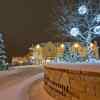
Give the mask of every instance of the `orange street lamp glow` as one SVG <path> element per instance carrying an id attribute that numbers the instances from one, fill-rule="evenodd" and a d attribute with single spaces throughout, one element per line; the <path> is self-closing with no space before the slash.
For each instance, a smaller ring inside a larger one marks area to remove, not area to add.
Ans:
<path id="1" fill-rule="evenodd" d="M 92 43 L 90 43 L 90 47 L 93 48 L 94 44 Z"/>
<path id="2" fill-rule="evenodd" d="M 40 47 L 39 43 L 38 45 L 37 43 L 36 48 L 39 49 Z"/>
<path id="3" fill-rule="evenodd" d="M 60 47 L 63 48 L 64 48 L 64 44 L 61 44 Z"/>
<path id="4" fill-rule="evenodd" d="M 75 48 L 78 48 L 79 46 L 78 42 L 77 44 L 76 42 L 74 45 Z"/>

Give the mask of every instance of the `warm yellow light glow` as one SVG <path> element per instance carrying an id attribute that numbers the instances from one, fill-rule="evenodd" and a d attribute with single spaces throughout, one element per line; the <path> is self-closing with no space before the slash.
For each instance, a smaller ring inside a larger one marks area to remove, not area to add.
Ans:
<path id="1" fill-rule="evenodd" d="M 64 44 L 61 44 L 60 47 L 63 48 L 64 48 Z"/>
<path id="2" fill-rule="evenodd" d="M 21 59 L 19 62 L 18 60 L 19 64 L 23 64 L 24 63 Z"/>
<path id="3" fill-rule="evenodd" d="M 90 43 L 90 44 L 91 49 L 94 45 L 93 43 Z"/>
<path id="4" fill-rule="evenodd" d="M 38 45 L 37 43 L 36 48 L 39 49 L 40 47 L 39 43 Z"/>
<path id="5" fill-rule="evenodd" d="M 46 62 L 49 63 L 50 63 L 51 60 L 47 59 Z"/>
<path id="6" fill-rule="evenodd" d="M 77 44 L 76 42 L 74 45 L 75 48 L 78 48 L 79 46 L 78 42 Z"/>

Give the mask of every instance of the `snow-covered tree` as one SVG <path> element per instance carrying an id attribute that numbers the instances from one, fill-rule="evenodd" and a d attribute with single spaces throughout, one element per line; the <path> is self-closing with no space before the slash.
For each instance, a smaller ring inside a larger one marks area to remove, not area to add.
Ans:
<path id="1" fill-rule="evenodd" d="M 0 70 L 8 69 L 7 68 L 7 58 L 6 51 L 4 43 L 4 33 L 0 32 Z"/>
<path id="2" fill-rule="evenodd" d="M 65 44 L 63 57 L 64 61 L 68 61 L 68 63 L 71 58 L 71 54 L 69 48 L 70 47 L 66 44 Z"/>

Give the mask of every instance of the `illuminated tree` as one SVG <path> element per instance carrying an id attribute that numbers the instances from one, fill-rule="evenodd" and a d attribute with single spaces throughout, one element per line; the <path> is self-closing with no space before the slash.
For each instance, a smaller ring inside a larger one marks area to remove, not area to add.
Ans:
<path id="1" fill-rule="evenodd" d="M 68 61 L 71 60 L 71 54 L 69 49 L 70 47 L 69 46 L 65 44 L 63 57 L 64 61 L 70 62 Z"/>
<path id="2" fill-rule="evenodd" d="M 2 33 L 0 33 L 0 70 L 8 69 L 7 68 L 7 59 L 5 47 L 4 42 L 4 37 L 3 39 L 4 34 Z"/>
<path id="3" fill-rule="evenodd" d="M 92 50 L 90 46 L 90 42 L 91 43 L 94 38 L 95 40 L 95 38 L 100 36 L 100 0 L 63 0 L 64 4 L 65 5 L 61 8 L 63 8 L 63 12 L 62 14 L 58 14 L 57 11 L 57 9 L 54 10 L 55 16 L 56 17 L 54 22 L 53 24 L 57 31 L 60 33 L 64 34 L 66 36 L 70 36 L 82 42 L 87 46 L 88 52 L 88 62 L 91 59 L 92 55 Z M 71 7 L 67 6 L 70 5 Z M 58 6 L 60 6 L 59 4 Z"/>

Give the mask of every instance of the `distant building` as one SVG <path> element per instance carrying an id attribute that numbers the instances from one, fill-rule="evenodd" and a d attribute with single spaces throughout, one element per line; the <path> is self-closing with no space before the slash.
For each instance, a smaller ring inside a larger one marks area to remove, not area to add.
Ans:
<path id="1" fill-rule="evenodd" d="M 87 55 L 87 50 L 86 46 L 82 43 L 68 42 L 60 43 L 62 42 L 52 43 L 54 42 L 49 42 L 47 43 L 41 43 L 33 46 L 32 44 L 32 47 L 30 47 L 29 51 L 25 57 L 20 58 L 16 57 L 18 58 L 15 57 L 13 58 L 12 63 L 16 63 L 16 62 L 20 64 L 22 63 L 31 64 L 45 64 L 49 62 L 51 62 L 55 60 L 55 62 L 58 60 L 63 60 L 63 58 L 66 52 L 66 55 L 69 55 L 64 57 L 69 57 L 68 59 L 70 60 L 70 58 L 69 56 L 73 55 L 80 56 L 82 58 L 86 59 Z M 90 45 L 93 51 L 94 57 L 97 59 L 99 59 L 99 47 L 98 47 L 96 42 L 92 43 L 90 44 L 92 45 Z"/>

